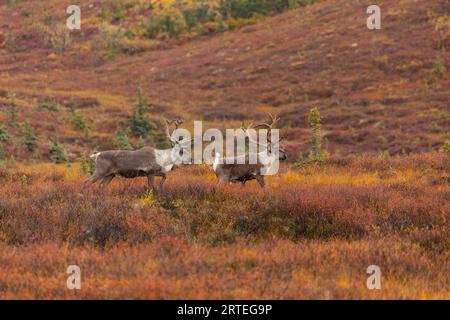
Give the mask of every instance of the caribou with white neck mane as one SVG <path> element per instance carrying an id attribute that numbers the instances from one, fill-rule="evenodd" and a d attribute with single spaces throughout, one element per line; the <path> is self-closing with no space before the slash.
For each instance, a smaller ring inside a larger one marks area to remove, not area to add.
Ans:
<path id="1" fill-rule="evenodd" d="M 166 178 L 166 174 L 176 167 L 190 162 L 190 154 L 182 152 L 184 143 L 191 143 L 191 141 L 182 141 L 172 138 L 170 131 L 170 126 L 175 124 L 175 131 L 180 125 L 184 123 L 182 120 L 166 120 L 166 134 L 172 144 L 172 149 L 157 149 L 150 147 L 145 147 L 135 151 L 116 150 L 100 152 L 90 155 L 97 165 L 94 173 L 85 183 L 85 187 L 93 184 L 99 180 L 102 187 L 106 187 L 116 176 L 121 176 L 126 178 L 147 177 L 148 181 L 148 185 L 151 189 L 155 190 L 153 181 L 155 176 L 161 177 L 159 189 L 162 190 Z"/>
<path id="2" fill-rule="evenodd" d="M 276 141 L 274 145 L 271 140 L 272 134 L 272 130 L 275 125 L 280 119 L 276 116 L 269 114 L 272 123 L 263 123 L 254 127 L 251 125 L 246 128 L 245 129 L 244 124 L 241 128 L 245 133 L 251 143 L 265 147 L 265 150 L 256 154 L 256 163 L 252 164 L 249 160 L 251 156 L 251 153 L 245 155 L 245 164 L 239 164 L 236 157 L 233 159 L 232 163 L 227 163 L 226 159 L 222 159 L 220 154 L 216 153 L 215 159 L 213 165 L 213 169 L 217 177 L 219 183 L 233 183 L 238 182 L 244 185 L 248 181 L 256 179 L 261 187 L 265 187 L 265 182 L 264 177 L 266 173 L 270 171 L 275 162 L 279 160 L 284 161 L 288 159 L 285 152 L 279 145 L 280 141 Z M 268 144 L 263 144 L 252 139 L 249 133 L 249 129 L 259 128 L 258 127 L 268 128 L 267 137 Z M 273 151 L 277 148 L 276 152 Z"/>

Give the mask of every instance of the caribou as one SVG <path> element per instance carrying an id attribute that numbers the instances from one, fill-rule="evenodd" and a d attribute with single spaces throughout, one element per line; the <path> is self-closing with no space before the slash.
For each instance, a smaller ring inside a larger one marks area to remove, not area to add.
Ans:
<path id="1" fill-rule="evenodd" d="M 166 120 L 166 134 L 172 144 L 172 148 L 168 149 L 158 149 L 151 147 L 146 147 L 133 151 L 117 150 L 105 151 L 92 154 L 91 157 L 95 162 L 95 171 L 91 177 L 84 182 L 85 188 L 100 180 L 101 187 L 104 188 L 117 176 L 128 178 L 147 177 L 148 181 L 148 187 L 156 191 L 154 184 L 154 177 L 161 177 L 159 188 L 161 191 L 166 178 L 166 174 L 176 167 L 191 161 L 189 152 L 183 152 L 186 148 L 185 144 L 192 142 L 173 138 L 170 132 L 170 126 L 175 125 L 175 131 L 185 122 L 179 119 L 173 120 Z"/>
<path id="2" fill-rule="evenodd" d="M 287 160 L 286 152 L 279 145 L 280 141 L 272 143 L 271 139 L 272 135 L 271 131 L 275 125 L 280 119 L 275 115 L 269 114 L 272 123 L 263 123 L 253 127 L 251 125 L 245 128 L 244 123 L 241 128 L 245 133 L 251 143 L 262 146 L 265 150 L 256 154 L 256 163 L 252 164 L 249 160 L 251 155 L 250 153 L 245 154 L 245 162 L 241 165 L 236 157 L 231 159 L 222 158 L 220 153 L 216 153 L 212 168 L 216 175 L 218 183 L 240 183 L 241 185 L 245 185 L 247 181 L 256 180 L 263 189 L 265 186 L 264 172 L 268 172 L 275 162 L 275 161 L 279 160 L 283 161 Z M 260 143 L 252 139 L 248 129 L 255 129 L 257 128 L 265 128 L 268 130 L 267 135 L 267 144 Z M 275 147 L 278 147 L 278 152 L 273 152 Z"/>

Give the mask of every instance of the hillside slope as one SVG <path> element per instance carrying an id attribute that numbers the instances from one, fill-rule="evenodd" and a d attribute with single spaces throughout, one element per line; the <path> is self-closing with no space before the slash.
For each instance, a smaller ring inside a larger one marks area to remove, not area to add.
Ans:
<path id="1" fill-rule="evenodd" d="M 188 120 L 206 120 L 208 126 L 237 126 L 244 120 L 249 122 L 263 120 L 267 111 L 280 113 L 289 151 L 293 155 L 308 150 L 307 114 L 310 108 L 317 105 L 323 116 L 323 128 L 330 153 L 341 155 L 364 152 L 377 153 L 388 151 L 392 154 L 426 151 L 439 148 L 446 139 L 450 139 L 450 84 L 447 70 L 449 55 L 445 48 L 448 44 L 448 0 L 420 1 L 377 1 L 382 10 L 382 30 L 370 31 L 366 27 L 368 1 L 329 0 L 264 19 L 238 29 L 191 39 L 179 38 L 150 44 L 137 54 L 131 54 L 125 50 L 108 59 L 93 48 L 104 34 L 98 16 L 107 1 L 96 1 L 81 5 L 83 16 L 82 30 L 71 34 L 71 46 L 63 52 L 57 52 L 48 45 L 39 26 L 49 14 L 57 24 L 65 24 L 67 1 L 19 1 L 13 5 L 3 4 L 0 8 L 2 46 L 0 50 L 0 119 L 15 142 L 3 147 L 18 158 L 45 158 L 50 138 L 57 134 L 66 148 L 74 154 L 94 149 L 111 147 L 111 138 L 131 113 L 136 99 L 136 89 L 140 84 L 152 106 L 149 116 L 156 121 L 163 116 L 181 115 Z M 22 131 L 10 123 L 11 92 L 17 96 L 18 122 L 29 121 L 36 132 L 40 143 L 40 149 L 31 155 L 20 144 Z M 74 129 L 66 120 L 68 111 L 62 107 L 56 111 L 35 107 L 40 101 L 53 99 L 63 105 L 72 97 L 78 109 L 86 118 L 90 133 Z"/>

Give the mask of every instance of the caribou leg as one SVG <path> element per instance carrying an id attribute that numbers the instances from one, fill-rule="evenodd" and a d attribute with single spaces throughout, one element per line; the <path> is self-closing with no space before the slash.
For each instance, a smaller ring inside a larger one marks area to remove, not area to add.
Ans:
<path id="1" fill-rule="evenodd" d="M 262 188 L 266 187 L 265 186 L 265 183 L 264 176 L 260 175 L 257 175 L 256 177 L 257 181 Z"/>
<path id="2" fill-rule="evenodd" d="M 167 178 L 165 173 L 159 173 L 161 174 L 157 174 L 161 177 L 161 179 L 159 187 L 159 191 L 162 191 L 163 189 L 164 182 L 165 182 Z"/>
<path id="3" fill-rule="evenodd" d="M 94 173 L 91 177 L 84 182 L 84 188 L 86 188 L 93 184 L 101 178 L 102 178 L 102 176 L 96 173 Z"/>
<path id="4" fill-rule="evenodd" d="M 148 186 L 151 190 L 155 190 L 154 185 L 154 175 L 148 175 L 147 178 L 148 182 Z"/>
<path id="5" fill-rule="evenodd" d="M 105 177 L 104 177 L 100 183 L 101 188 L 106 188 L 108 186 L 115 176 L 114 174 L 110 175 L 109 175 Z"/>

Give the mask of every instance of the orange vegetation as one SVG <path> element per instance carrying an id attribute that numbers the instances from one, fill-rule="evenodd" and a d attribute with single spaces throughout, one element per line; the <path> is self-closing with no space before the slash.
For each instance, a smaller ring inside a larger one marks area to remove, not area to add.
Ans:
<path id="1" fill-rule="evenodd" d="M 199 166 L 180 168 L 170 174 L 165 190 L 159 194 L 145 193 L 145 179 L 132 181 L 120 179 L 112 183 L 110 189 L 82 188 L 83 176 L 76 167 L 45 165 L 27 166 L 8 164 L 1 167 L 0 204 L 0 297 L 7 298 L 298 298 L 449 298 L 450 275 L 450 196 L 449 157 L 444 154 L 427 154 L 400 158 L 362 157 L 328 161 L 321 165 L 310 165 L 296 171 L 285 166 L 279 176 L 268 178 L 268 188 L 262 189 L 253 182 L 244 188 L 238 185 L 217 186 L 208 167 Z M 66 267 L 72 264 L 80 265 L 82 272 L 82 289 L 75 292 L 66 289 Z M 382 290 L 372 291 L 366 288 L 366 267 L 377 264 L 382 270 Z"/>

